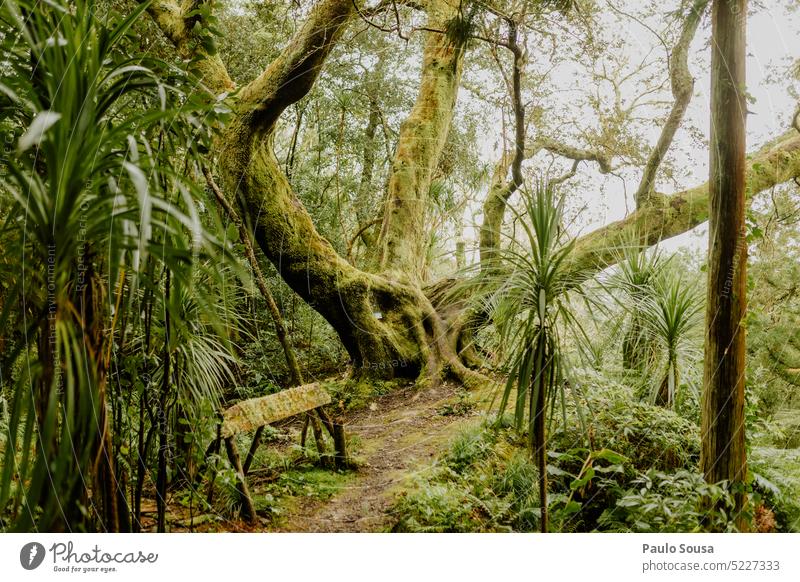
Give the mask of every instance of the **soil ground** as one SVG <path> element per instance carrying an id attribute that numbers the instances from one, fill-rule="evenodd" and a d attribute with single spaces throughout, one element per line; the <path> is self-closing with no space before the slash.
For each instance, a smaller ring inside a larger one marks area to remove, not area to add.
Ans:
<path id="1" fill-rule="evenodd" d="M 385 531 L 389 523 L 388 510 L 395 495 L 414 472 L 428 467 L 447 446 L 452 436 L 467 424 L 480 421 L 480 413 L 474 412 L 463 415 L 441 414 L 444 409 L 458 400 L 457 388 L 450 384 L 444 384 L 436 388 L 422 391 L 409 388 L 378 399 L 372 402 L 369 409 L 357 412 L 348 422 L 348 432 L 360 441 L 360 465 L 353 479 L 339 493 L 324 501 L 311 499 L 301 500 L 275 531 L 294 532 L 368 532 Z"/>

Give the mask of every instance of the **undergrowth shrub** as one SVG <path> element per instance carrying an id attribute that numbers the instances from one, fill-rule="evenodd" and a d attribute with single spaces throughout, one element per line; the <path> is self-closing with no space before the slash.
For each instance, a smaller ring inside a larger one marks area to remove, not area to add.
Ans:
<path id="1" fill-rule="evenodd" d="M 561 422 L 550 438 L 551 448 L 556 451 L 567 451 L 576 447 L 587 447 L 593 450 L 609 449 L 627 457 L 634 468 L 640 472 L 653 468 L 667 471 L 676 469 L 695 467 L 699 461 L 700 439 L 698 425 L 669 409 L 640 401 L 636 398 L 631 388 L 595 377 L 584 378 L 578 397 L 581 412 L 573 401 L 567 407 L 566 422 Z"/>
<path id="2" fill-rule="evenodd" d="M 681 470 L 670 473 L 651 470 L 635 479 L 615 505 L 604 510 L 598 521 L 597 531 L 620 532 L 666 532 L 735 531 L 731 514 L 735 507 L 733 498 L 727 488 L 719 484 L 708 484 L 700 472 Z"/>
<path id="3" fill-rule="evenodd" d="M 789 450 L 763 447 L 755 447 L 748 461 L 750 470 L 754 477 L 753 487 L 761 496 L 764 506 L 773 512 L 777 531 L 800 532 L 800 449 Z"/>
<path id="4" fill-rule="evenodd" d="M 566 422 L 554 422 L 548 465 L 551 531 L 624 531 L 653 532 L 733 530 L 730 512 L 734 504 L 725 486 L 707 484 L 697 469 L 699 441 L 698 426 L 672 411 L 624 396 L 624 387 L 612 386 L 611 391 L 598 390 L 583 400 L 585 431 L 574 405 L 565 409 Z M 450 448 L 433 467 L 418 475 L 405 492 L 401 493 L 391 510 L 393 518 L 392 531 L 423 532 L 464 532 L 537 531 L 540 514 L 537 469 L 531 462 L 523 439 L 501 421 L 492 426 L 482 425 L 465 430 L 454 439 Z"/>
<path id="5" fill-rule="evenodd" d="M 390 530 L 397 532 L 477 532 L 534 531 L 538 528 L 539 510 L 537 482 L 538 473 L 518 437 L 509 430 L 480 425 L 466 430 L 455 438 L 449 450 L 437 464 L 415 478 L 408 490 L 401 494 L 390 512 L 394 520 Z"/>

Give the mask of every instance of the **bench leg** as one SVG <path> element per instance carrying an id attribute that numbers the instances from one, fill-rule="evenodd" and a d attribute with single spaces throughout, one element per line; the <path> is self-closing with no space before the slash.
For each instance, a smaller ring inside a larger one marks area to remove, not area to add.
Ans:
<path id="1" fill-rule="evenodd" d="M 247 454 L 243 467 L 243 474 L 245 477 L 247 476 L 255 454 L 257 450 L 260 445 L 262 436 L 264 430 L 264 426 L 262 426 L 257 429 L 255 433 L 250 447 Z"/>
<path id="2" fill-rule="evenodd" d="M 319 406 L 316 410 L 321 420 L 333 439 L 335 452 L 334 457 L 334 463 L 337 469 L 345 469 L 349 467 L 349 463 L 346 446 L 346 436 L 343 424 L 334 422 L 323 408 Z"/>
<path id="3" fill-rule="evenodd" d="M 225 439 L 226 450 L 229 458 L 237 474 L 237 487 L 242 503 L 242 516 L 246 521 L 253 523 L 256 517 L 256 513 L 245 474 L 242 466 L 240 457 L 233 436 Z"/>

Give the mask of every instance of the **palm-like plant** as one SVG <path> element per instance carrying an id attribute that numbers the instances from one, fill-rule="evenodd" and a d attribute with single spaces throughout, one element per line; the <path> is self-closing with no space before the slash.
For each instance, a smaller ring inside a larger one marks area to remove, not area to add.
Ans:
<path id="1" fill-rule="evenodd" d="M 133 24 L 148 6 L 146 2 L 124 19 L 98 19 L 91 0 L 39 2 L 10 0 L 0 7 L 0 41 L 5 58 L 0 93 L 0 125 L 15 137 L 16 150 L 1 161 L 0 194 L 2 208 L 3 271 L 8 274 L 0 301 L 0 325 L 6 346 L 0 366 L 0 382 L 14 385 L 0 484 L 0 511 L 7 511 L 16 530 L 93 528 L 120 529 L 128 514 L 121 504 L 107 408 L 107 375 L 125 317 L 148 294 L 157 297 L 164 292 L 158 281 L 165 271 L 187 288 L 193 286 L 198 258 L 214 256 L 220 247 L 201 226 L 193 200 L 193 186 L 182 175 L 211 135 L 198 120 L 218 107 L 193 87 L 187 75 L 162 61 L 128 53 L 124 47 Z M 165 312 L 175 308 L 175 301 L 163 301 Z"/>
<path id="2" fill-rule="evenodd" d="M 602 308 L 589 295 L 582 292 L 580 282 L 585 279 L 570 260 L 574 242 L 567 237 L 562 226 L 562 203 L 553 184 L 540 180 L 532 190 L 522 192 L 522 208 L 514 213 L 521 232 L 520 238 L 511 238 L 509 244 L 499 251 L 490 268 L 482 268 L 482 275 L 478 279 L 482 298 L 488 306 L 506 354 L 505 366 L 508 376 L 500 402 L 501 415 L 510 402 L 514 400 L 514 419 L 518 430 L 527 432 L 529 445 L 538 465 L 542 531 L 548 531 L 547 498 L 546 425 L 558 399 L 564 403 L 567 365 L 564 329 L 579 341 L 588 339 L 577 317 L 576 298 L 582 298 L 590 307 Z"/>
<path id="3" fill-rule="evenodd" d="M 677 389 L 680 385 L 682 376 L 687 368 L 700 359 L 702 352 L 698 335 L 701 328 L 703 312 L 702 296 L 694 283 L 685 280 L 684 276 L 672 265 L 668 265 L 652 283 L 639 307 L 645 335 L 649 344 L 653 346 L 655 355 L 650 364 L 653 381 L 650 393 L 651 400 L 657 404 L 669 407 L 673 406 Z"/>
<path id="4" fill-rule="evenodd" d="M 684 372 L 701 357 L 697 336 L 702 318 L 703 300 L 695 283 L 686 280 L 671 257 L 667 258 L 657 249 L 651 253 L 635 244 L 623 247 L 616 270 L 609 280 L 610 287 L 622 291 L 625 300 L 622 304 L 627 322 L 622 340 L 623 367 L 637 376 L 651 401 L 663 406 L 672 406 Z"/>
<path id="5" fill-rule="evenodd" d="M 624 327 L 622 342 L 622 361 L 623 369 L 640 375 L 645 372 L 652 363 L 653 354 L 653 346 L 646 331 L 642 314 L 654 281 L 664 269 L 666 261 L 659 248 L 650 252 L 638 245 L 634 240 L 622 246 L 617 257 L 617 268 L 610 281 L 612 287 L 622 291 L 626 300 L 624 304 L 628 322 Z"/>

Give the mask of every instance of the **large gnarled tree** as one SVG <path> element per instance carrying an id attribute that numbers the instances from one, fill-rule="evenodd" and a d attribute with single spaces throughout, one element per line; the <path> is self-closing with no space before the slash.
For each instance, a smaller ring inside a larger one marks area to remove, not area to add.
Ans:
<path id="1" fill-rule="evenodd" d="M 443 305 L 440 286 L 426 287 L 424 268 L 425 215 L 431 183 L 453 116 L 469 34 L 458 0 L 434 0 L 406 3 L 426 14 L 421 79 L 415 104 L 401 129 L 390 174 L 377 255 L 369 272 L 354 267 L 322 237 L 292 187 L 274 153 L 279 119 L 284 111 L 310 93 L 330 55 L 350 24 L 393 4 L 385 2 L 370 10 L 359 9 L 353 0 L 321 0 L 278 57 L 256 79 L 240 89 L 233 98 L 234 116 L 219 140 L 216 154 L 227 195 L 235 198 L 245 220 L 249 222 L 258 245 L 292 289 L 320 313 L 337 332 L 350 357 L 355 376 L 390 377 L 402 376 L 436 381 L 445 371 L 468 383 L 481 378 L 464 365 L 457 351 L 464 321 L 457 307 Z M 686 53 L 708 1 L 695 0 L 685 15 L 682 32 L 670 59 L 671 84 L 675 101 L 648 161 L 640 184 L 637 209 L 625 218 L 579 238 L 573 260 L 582 272 L 587 265 L 598 271 L 614 263 L 615 254 L 611 249 L 638 237 L 646 246 L 687 231 L 708 219 L 709 186 L 705 184 L 668 197 L 655 191 L 655 176 L 686 110 L 693 83 L 686 67 Z M 487 204 L 481 254 L 498 243 L 506 201 L 520 184 L 519 166 L 532 150 L 544 149 L 577 161 L 593 160 L 604 173 L 612 169 L 608 154 L 567 145 L 542 137 L 520 149 L 521 132 L 514 151 L 501 163 Z M 204 54 L 204 44 L 192 38 L 202 26 L 192 25 L 197 1 L 181 5 L 164 0 L 151 6 L 151 14 L 182 54 L 190 52 L 209 89 L 217 93 L 229 91 L 233 85 L 218 57 Z M 748 196 L 800 175 L 800 137 L 793 132 L 758 152 L 748 161 L 746 191 Z M 521 55 L 514 55 L 514 68 L 523 67 Z"/>

